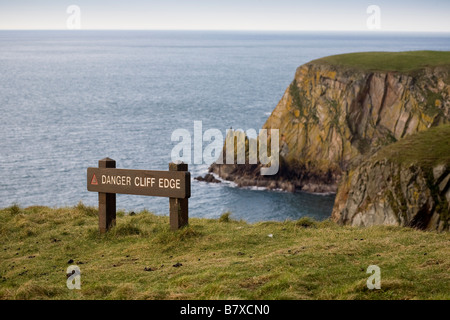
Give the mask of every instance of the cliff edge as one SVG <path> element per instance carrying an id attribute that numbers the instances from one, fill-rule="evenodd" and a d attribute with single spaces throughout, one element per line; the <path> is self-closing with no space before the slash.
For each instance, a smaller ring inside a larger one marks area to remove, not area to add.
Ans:
<path id="1" fill-rule="evenodd" d="M 234 181 L 240 186 L 257 185 L 274 189 L 279 188 L 291 191 L 300 190 L 308 192 L 336 192 L 338 183 L 343 174 L 383 147 L 400 140 L 409 135 L 449 122 L 450 118 L 450 52 L 422 51 L 413 52 L 376 52 L 354 53 L 327 57 L 306 63 L 297 69 L 294 79 L 262 128 L 280 130 L 280 143 L 283 149 L 279 174 L 272 176 L 259 176 L 260 165 L 225 165 L 213 164 L 209 170 L 225 179 Z"/>
<path id="2" fill-rule="evenodd" d="M 340 224 L 346 224 L 356 226 L 368 226 L 378 224 L 414 227 L 420 229 L 444 231 L 449 230 L 450 206 L 450 125 L 446 124 L 407 137 L 380 150 L 357 166 L 349 170 L 345 173 L 339 186 L 332 214 L 332 219 Z"/>

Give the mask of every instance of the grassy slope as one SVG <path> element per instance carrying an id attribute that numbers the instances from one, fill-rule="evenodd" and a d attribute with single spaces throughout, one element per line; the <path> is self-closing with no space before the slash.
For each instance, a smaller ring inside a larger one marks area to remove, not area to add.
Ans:
<path id="1" fill-rule="evenodd" d="M 356 69 L 374 71 L 395 71 L 407 73 L 416 71 L 428 67 L 443 66 L 445 65 L 450 67 L 450 51 L 409 51 L 405 52 L 363 52 L 335 55 L 322 58 L 312 61 L 315 63 L 323 63 L 338 66 L 347 67 L 352 69 Z"/>
<path id="2" fill-rule="evenodd" d="M 45 207 L 33 207 L 22 209 L 16 206 L 0 210 L 0 299 L 189 299 L 362 299 L 450 299 L 450 264 L 449 233 L 423 232 L 407 228 L 387 227 L 374 227 L 362 229 L 338 226 L 328 221 L 308 225 L 308 221 L 268 222 L 255 224 L 233 221 L 225 222 L 205 219 L 190 219 L 190 226 L 176 232 L 169 232 L 168 217 L 156 216 L 145 211 L 133 216 L 120 214 L 117 227 L 105 236 L 98 235 L 96 209 L 79 205 L 73 208 L 52 209 Z M 81 290 L 67 290 L 66 285 L 66 270 L 72 258 L 82 271 Z M 371 263 L 381 267 L 381 290 L 368 290 L 366 269 Z M 183 263 L 181 267 L 172 267 L 177 262 Z M 150 267 L 154 271 L 144 271 Z"/>
<path id="3" fill-rule="evenodd" d="M 428 169 L 440 164 L 446 164 L 450 165 L 450 124 L 442 125 L 411 135 L 383 148 L 375 155 L 375 159 L 387 158 L 397 163 L 416 163 Z"/>

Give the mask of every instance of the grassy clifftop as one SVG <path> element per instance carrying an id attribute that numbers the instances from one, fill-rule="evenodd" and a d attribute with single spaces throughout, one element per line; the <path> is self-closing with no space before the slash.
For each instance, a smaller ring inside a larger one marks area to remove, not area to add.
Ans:
<path id="1" fill-rule="evenodd" d="M 450 125 L 441 125 L 404 138 L 393 144 L 387 146 L 379 151 L 379 152 L 375 158 L 380 159 L 385 158 L 400 164 L 409 163 L 415 163 L 427 169 L 432 169 L 434 166 L 442 164 L 450 165 Z"/>
<path id="2" fill-rule="evenodd" d="M 116 227 L 107 235 L 99 236 L 97 229 L 97 209 L 80 205 L 75 207 L 55 209 L 44 207 L 21 208 L 16 206 L 0 210 L 0 299 L 278 299 L 450 299 L 448 271 L 450 267 L 448 242 L 450 237 L 449 233 L 423 232 L 408 228 L 378 226 L 363 229 L 338 226 L 330 221 L 316 222 L 306 220 L 250 224 L 226 219 L 190 219 L 190 226 L 176 232 L 169 232 L 168 217 L 157 216 L 145 211 L 132 215 L 119 214 Z M 81 290 L 69 290 L 66 286 L 66 272 L 68 265 L 77 264 L 81 270 Z M 368 265 L 378 265 L 381 269 L 381 290 L 368 290 L 366 284 L 368 276 L 366 272 Z"/>
<path id="3" fill-rule="evenodd" d="M 335 55 L 326 57 L 312 61 L 312 63 L 326 64 L 354 69 L 358 69 L 366 71 L 395 71 L 408 73 L 422 69 L 426 67 L 446 66 L 450 67 L 450 51 L 409 51 L 407 52 L 363 52 Z"/>

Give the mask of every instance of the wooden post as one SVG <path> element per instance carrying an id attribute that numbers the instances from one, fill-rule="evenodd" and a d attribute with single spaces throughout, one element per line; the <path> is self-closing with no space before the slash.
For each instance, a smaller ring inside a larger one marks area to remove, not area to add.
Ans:
<path id="1" fill-rule="evenodd" d="M 173 198 L 169 197 L 170 211 L 170 226 L 171 230 L 175 230 L 179 229 L 188 224 L 188 198 Z M 188 171 L 188 164 L 182 163 L 169 163 L 169 171 Z"/>
<path id="2" fill-rule="evenodd" d="M 116 225 L 116 193 L 165 197 L 169 197 L 170 213 L 170 225 L 172 230 L 177 230 L 188 224 L 188 199 L 191 195 L 191 182 L 187 164 L 182 163 L 169 163 L 169 171 L 157 171 L 125 169 L 117 169 L 115 160 L 107 158 L 98 161 L 98 167 L 91 167 L 87 168 L 87 190 L 93 192 L 98 192 L 99 204 L 99 227 L 100 233 L 105 233 L 112 227 Z"/>
<path id="3" fill-rule="evenodd" d="M 116 222 L 116 193 L 106 193 L 98 192 L 99 202 L 99 227 L 100 233 L 104 233 L 108 231 L 111 227 L 115 226 Z M 98 162 L 98 168 L 116 168 L 116 161 L 112 159 L 108 158 L 104 158 Z"/>

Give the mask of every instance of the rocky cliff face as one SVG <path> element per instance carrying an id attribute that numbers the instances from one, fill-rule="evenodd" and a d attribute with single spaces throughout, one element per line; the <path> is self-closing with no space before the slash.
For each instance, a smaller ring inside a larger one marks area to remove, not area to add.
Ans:
<path id="1" fill-rule="evenodd" d="M 280 136 L 287 146 L 287 152 L 282 158 L 281 169 L 278 175 L 273 177 L 259 177 L 259 167 L 255 165 L 240 166 L 213 165 L 210 170 L 227 179 L 236 181 L 240 185 L 258 185 L 289 190 L 299 190 L 315 192 L 336 191 L 338 181 L 342 173 L 379 149 L 408 135 L 450 121 L 450 104 L 449 67 L 430 67 L 411 72 L 371 71 L 333 65 L 317 60 L 298 67 L 293 81 L 264 125 L 265 129 L 280 129 Z"/>
<path id="2" fill-rule="evenodd" d="M 385 225 L 409 226 L 422 229 L 443 231 L 449 230 L 450 206 L 450 125 L 445 125 L 432 129 L 428 132 L 415 135 L 382 149 L 356 167 L 350 170 L 344 175 L 338 190 L 332 215 L 332 219 L 338 223 L 356 226 Z"/>
<path id="3" fill-rule="evenodd" d="M 284 134 L 290 151 L 286 158 L 288 162 L 298 162 L 304 164 L 307 170 L 323 174 L 329 170 L 340 173 L 347 168 L 350 162 L 358 156 L 368 154 L 407 135 L 450 120 L 450 86 L 441 80 L 449 77 L 446 69 L 428 69 L 415 76 L 389 72 L 361 72 L 315 63 L 310 63 L 300 67 L 296 73 L 295 79 L 265 124 L 263 128 L 280 128 L 280 134 Z"/>
<path id="4" fill-rule="evenodd" d="M 412 164 L 408 166 L 401 166 L 385 160 L 371 163 L 366 163 L 344 177 L 344 181 L 338 191 L 332 215 L 332 219 L 338 223 L 356 226 L 387 225 L 406 226 L 415 227 L 421 229 L 442 231 L 449 230 L 449 216 L 450 190 L 449 186 L 450 172 L 444 164 L 435 168 L 436 174 L 430 179 L 421 167 Z"/>

